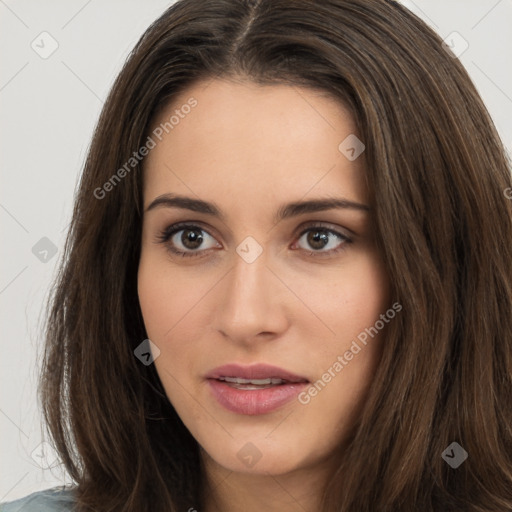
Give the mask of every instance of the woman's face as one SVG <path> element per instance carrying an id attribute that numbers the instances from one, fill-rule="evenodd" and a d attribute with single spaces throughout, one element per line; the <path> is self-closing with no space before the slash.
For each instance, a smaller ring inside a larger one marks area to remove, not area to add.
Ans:
<path id="1" fill-rule="evenodd" d="M 364 160 L 353 119 L 339 103 L 312 90 L 282 85 L 263 87 L 217 80 L 199 83 L 183 92 L 157 119 L 152 137 L 156 144 L 145 159 L 142 250 L 138 276 L 138 293 L 148 337 L 160 349 L 154 363 L 169 399 L 188 429 L 206 452 L 209 462 L 237 472 L 281 474 L 326 463 L 334 448 L 346 439 L 362 406 L 380 356 L 383 319 L 389 307 L 387 274 L 374 243 L 365 179 Z M 315 201 L 340 200 L 338 207 L 322 208 Z M 171 201 L 178 196 L 189 198 L 179 206 Z"/>

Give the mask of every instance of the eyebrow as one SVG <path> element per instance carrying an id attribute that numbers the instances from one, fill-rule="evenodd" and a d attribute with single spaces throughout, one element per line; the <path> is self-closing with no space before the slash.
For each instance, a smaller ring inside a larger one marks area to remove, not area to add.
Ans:
<path id="1" fill-rule="evenodd" d="M 292 202 L 281 206 L 278 210 L 274 218 L 274 222 L 297 216 L 303 214 L 318 212 L 333 209 L 349 209 L 367 212 L 371 210 L 367 205 L 343 198 L 327 198 L 325 199 L 315 199 L 303 201 Z M 159 208 L 179 208 L 205 214 L 211 215 L 225 221 L 225 216 L 217 205 L 206 201 L 184 196 L 172 194 L 163 194 L 154 199 L 146 209 L 145 212 Z"/>

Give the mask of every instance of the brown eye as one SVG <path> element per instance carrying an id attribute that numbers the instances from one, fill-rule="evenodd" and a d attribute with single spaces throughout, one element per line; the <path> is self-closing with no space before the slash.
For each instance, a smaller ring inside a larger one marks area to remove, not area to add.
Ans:
<path id="1" fill-rule="evenodd" d="M 188 249 L 193 250 L 199 248 L 203 240 L 203 236 L 200 234 L 202 230 L 190 229 L 179 230 L 183 233 L 179 239 L 181 244 Z"/>
<path id="2" fill-rule="evenodd" d="M 168 250 L 172 253 L 185 257 L 192 256 L 199 256 L 199 254 L 215 246 L 215 244 L 210 247 L 205 247 L 205 240 L 210 239 L 214 241 L 215 239 L 203 229 L 196 225 L 184 224 L 175 224 L 165 229 L 158 238 L 158 241 L 167 245 Z M 216 247 L 221 247 L 219 243 Z"/>
<path id="3" fill-rule="evenodd" d="M 303 230 L 298 241 L 295 245 L 299 245 L 300 241 L 303 240 L 303 249 L 307 251 L 309 255 L 317 255 L 332 254 L 344 249 L 347 243 L 352 243 L 352 241 L 349 237 L 334 230 L 319 226 L 312 226 L 305 230 Z"/>

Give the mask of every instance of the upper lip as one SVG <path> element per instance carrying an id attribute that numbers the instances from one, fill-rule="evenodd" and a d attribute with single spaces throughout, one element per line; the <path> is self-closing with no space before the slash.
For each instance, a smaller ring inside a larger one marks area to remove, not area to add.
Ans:
<path id="1" fill-rule="evenodd" d="M 285 381 L 292 382 L 309 382 L 307 378 L 292 373 L 276 366 L 265 364 L 255 364 L 248 366 L 246 366 L 233 363 L 218 367 L 210 371 L 206 376 L 207 379 L 218 379 L 222 377 L 235 377 L 246 379 L 257 379 L 278 378 Z"/>

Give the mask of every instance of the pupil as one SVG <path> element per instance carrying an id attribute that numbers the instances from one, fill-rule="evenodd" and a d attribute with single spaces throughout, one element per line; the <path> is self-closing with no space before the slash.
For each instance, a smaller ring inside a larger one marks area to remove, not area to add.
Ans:
<path id="1" fill-rule="evenodd" d="M 310 232 L 311 236 L 310 236 L 308 241 L 312 247 L 320 249 L 324 247 L 328 244 L 328 238 L 325 232 L 315 231 L 317 232 Z M 317 243 L 320 242 L 319 246 Z"/>
<path id="2" fill-rule="evenodd" d="M 197 235 L 197 230 L 184 230 L 182 238 L 182 243 L 188 248 L 193 249 L 199 247 L 203 239 L 202 235 Z M 189 244 L 192 243 L 192 245 Z"/>

